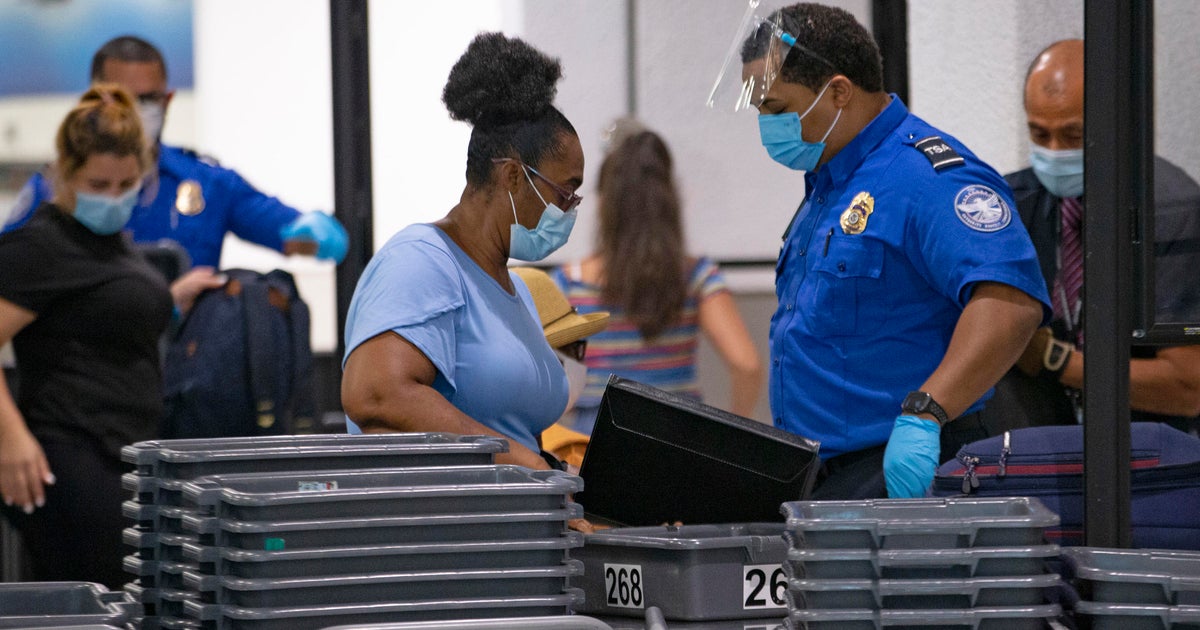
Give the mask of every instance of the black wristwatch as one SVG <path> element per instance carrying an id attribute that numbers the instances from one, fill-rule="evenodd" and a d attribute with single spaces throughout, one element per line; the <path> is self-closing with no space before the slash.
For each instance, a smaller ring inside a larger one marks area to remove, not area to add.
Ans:
<path id="1" fill-rule="evenodd" d="M 932 414 L 937 420 L 939 426 L 945 426 L 950 420 L 944 409 L 935 401 L 929 393 L 921 391 L 912 391 L 906 395 L 902 403 L 902 412 L 914 414 L 927 413 Z"/>

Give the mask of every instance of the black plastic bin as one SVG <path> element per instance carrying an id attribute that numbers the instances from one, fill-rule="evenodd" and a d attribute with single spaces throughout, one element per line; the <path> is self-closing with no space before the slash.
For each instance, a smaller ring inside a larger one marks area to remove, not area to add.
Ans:
<path id="1" fill-rule="evenodd" d="M 608 382 L 580 472 L 586 488 L 575 497 L 588 513 L 627 526 L 650 526 L 680 521 L 686 524 L 762 522 L 779 521 L 779 503 L 807 498 L 819 467 L 818 442 L 658 389 L 614 376 Z"/>

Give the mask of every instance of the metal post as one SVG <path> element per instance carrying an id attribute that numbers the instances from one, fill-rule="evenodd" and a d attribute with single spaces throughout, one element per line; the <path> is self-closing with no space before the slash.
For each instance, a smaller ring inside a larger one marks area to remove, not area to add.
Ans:
<path id="1" fill-rule="evenodd" d="M 337 267 L 336 286 L 338 317 L 338 356 L 342 354 L 343 339 L 348 309 L 357 282 L 373 253 L 373 207 L 368 24 L 367 0 L 330 0 L 335 190 L 335 215 L 348 230 L 350 243 L 346 259 Z"/>
<path id="2" fill-rule="evenodd" d="M 637 0 L 626 0 L 626 7 L 626 98 L 626 115 L 636 116 L 638 112 L 638 96 L 637 83 L 638 79 L 637 40 L 638 35 L 637 24 Z"/>
<path id="3" fill-rule="evenodd" d="M 907 0 L 872 0 L 872 16 L 873 34 L 879 47 L 883 61 L 884 90 L 896 93 L 902 101 L 911 106 L 909 99 L 908 42 Z"/>
<path id="4" fill-rule="evenodd" d="M 1143 0 L 1092 0 L 1085 4 L 1085 167 L 1086 211 L 1084 226 L 1084 319 L 1087 344 L 1084 354 L 1085 544 L 1092 546 L 1131 547 L 1129 365 L 1134 313 L 1128 297 L 1132 292 L 1133 241 L 1137 238 L 1137 210 L 1150 210 L 1146 204 L 1152 193 L 1143 169 L 1152 169 L 1153 129 L 1152 70 L 1152 4 Z"/>

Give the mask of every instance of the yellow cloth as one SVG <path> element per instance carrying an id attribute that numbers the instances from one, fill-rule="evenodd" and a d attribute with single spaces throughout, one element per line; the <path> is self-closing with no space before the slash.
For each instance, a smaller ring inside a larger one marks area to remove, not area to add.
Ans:
<path id="1" fill-rule="evenodd" d="M 590 437 L 566 428 L 560 424 L 556 423 L 545 430 L 541 435 L 542 448 L 568 464 L 577 468 L 581 466 Z"/>

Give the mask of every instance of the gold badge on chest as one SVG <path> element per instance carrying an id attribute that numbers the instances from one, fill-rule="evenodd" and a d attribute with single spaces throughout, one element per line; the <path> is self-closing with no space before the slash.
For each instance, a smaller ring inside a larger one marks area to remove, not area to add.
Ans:
<path id="1" fill-rule="evenodd" d="M 205 201 L 200 183 L 195 180 L 189 179 L 181 182 L 178 186 L 175 207 L 178 213 L 187 216 L 193 216 L 198 214 L 204 210 L 205 206 Z"/>
<path id="2" fill-rule="evenodd" d="M 864 191 L 857 194 L 850 205 L 840 216 L 840 226 L 845 234 L 861 234 L 866 228 L 869 216 L 873 213 L 874 199 L 869 193 Z"/>

